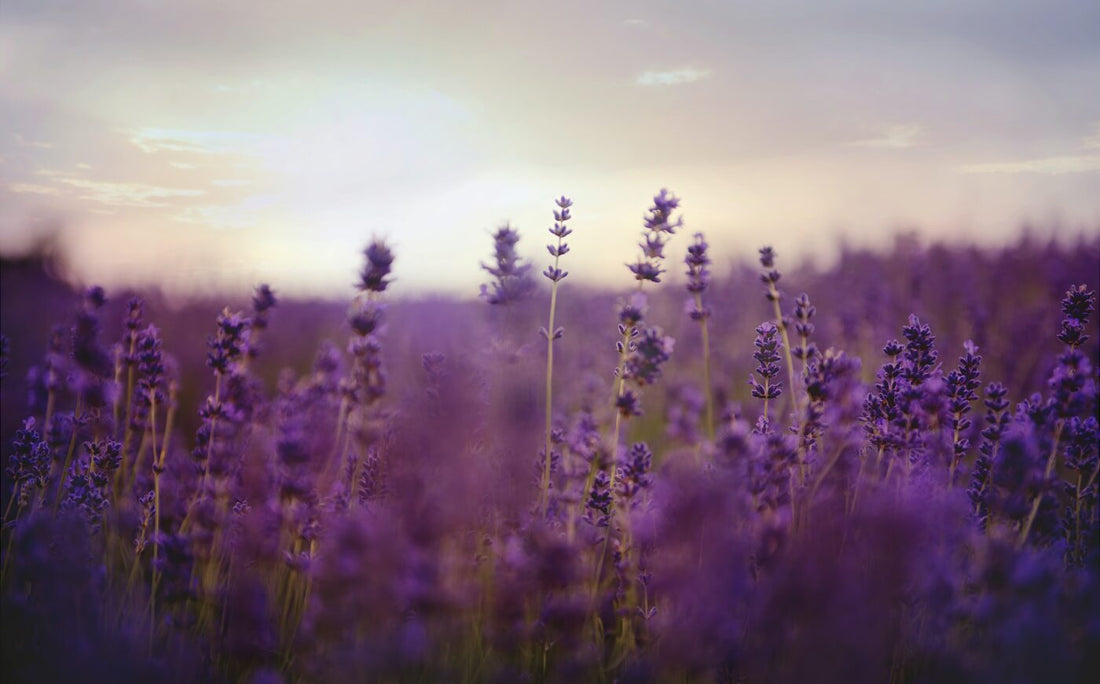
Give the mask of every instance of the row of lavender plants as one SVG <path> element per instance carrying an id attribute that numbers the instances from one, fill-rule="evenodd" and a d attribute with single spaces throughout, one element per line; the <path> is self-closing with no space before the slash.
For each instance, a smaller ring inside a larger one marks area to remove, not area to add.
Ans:
<path id="1" fill-rule="evenodd" d="M 1065 282 L 1062 300 L 1041 303 L 1054 317 L 1021 317 L 1027 269 L 991 268 L 978 252 L 915 251 L 904 272 L 868 255 L 840 265 L 816 304 L 861 300 L 868 319 L 821 311 L 808 294 L 789 295 L 772 248 L 762 247 L 751 290 L 733 273 L 712 283 L 712 255 L 702 232 L 682 239 L 684 285 L 665 283 L 674 239 L 685 232 L 677 198 L 662 189 L 645 215 L 639 251 L 622 276 L 635 285 L 613 307 L 567 280 L 573 202 L 556 199 L 543 278 L 518 254 L 519 232 L 507 224 L 496 231 L 480 310 L 449 316 L 428 305 L 413 316 L 386 304 L 395 254 L 382 239 L 371 242 L 344 325 L 345 344 L 321 343 L 307 369 L 268 346 L 282 310 L 271 287 L 259 285 L 249 309 L 217 314 L 206 344 L 205 367 L 176 351 L 138 296 L 109 304 L 102 288 L 87 288 L 71 322 L 53 329 L 41 360 L 29 369 L 4 366 L 6 387 L 16 380 L 28 399 L 5 393 L 4 418 L 19 413 L 3 485 L 3 659 L 8 681 L 84 679 L 120 681 L 1074 681 L 1100 673 L 1100 572 L 1095 284 Z M 919 309 L 894 321 L 873 320 L 899 308 L 889 278 L 909 279 L 901 306 L 921 303 L 920 284 L 943 276 L 936 263 L 957 266 L 967 287 L 947 293 L 954 348 L 943 348 Z M 1060 262 L 1033 249 L 1016 256 L 1055 266 Z M 738 334 L 730 322 L 750 319 L 754 331 Z M 887 324 L 896 339 L 867 340 Z M 268 357 L 289 365 L 271 379 Z"/>

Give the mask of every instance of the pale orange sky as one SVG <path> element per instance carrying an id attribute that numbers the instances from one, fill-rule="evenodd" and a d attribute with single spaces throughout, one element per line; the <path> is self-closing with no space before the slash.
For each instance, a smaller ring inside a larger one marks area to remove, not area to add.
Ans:
<path id="1" fill-rule="evenodd" d="M 919 228 L 926 236 L 992 244 L 1015 236 L 1024 222 L 1063 236 L 1100 232 L 1100 8 L 1090 1 L 876 2 L 454 2 L 46 0 L 2 0 L 0 18 L 0 250 L 14 251 L 56 229 L 76 278 L 114 284 L 154 282 L 178 290 L 200 286 L 242 289 L 264 279 L 286 293 L 346 294 L 354 280 L 362 246 L 376 233 L 395 243 L 398 294 L 440 290 L 475 295 L 493 228 L 509 219 L 523 235 L 519 250 L 542 269 L 554 197 L 564 193 L 576 201 L 567 271 L 587 281 L 626 285 L 643 214 L 656 190 L 666 186 L 682 198 L 686 232 L 705 231 L 718 264 L 752 255 L 761 244 L 774 243 L 782 258 L 829 257 L 842 235 L 855 244 L 886 245 L 898 229 Z M 678 235 L 669 250 L 678 262 L 688 239 Z"/>

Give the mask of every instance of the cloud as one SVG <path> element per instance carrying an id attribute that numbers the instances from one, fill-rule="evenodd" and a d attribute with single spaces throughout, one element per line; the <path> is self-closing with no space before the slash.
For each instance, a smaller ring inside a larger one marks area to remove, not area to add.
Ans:
<path id="1" fill-rule="evenodd" d="M 210 90 L 216 94 L 241 93 L 248 93 L 262 91 L 271 91 L 278 87 L 275 81 L 271 79 L 260 78 L 241 83 L 220 83 L 213 86 Z"/>
<path id="2" fill-rule="evenodd" d="M 917 143 L 917 139 L 924 133 L 924 129 L 921 125 L 912 123 L 895 124 L 878 127 L 876 137 L 854 141 L 848 144 L 853 146 L 882 149 L 902 149 L 914 147 Z"/>
<path id="3" fill-rule="evenodd" d="M 13 137 L 18 145 L 22 147 L 42 149 L 52 149 L 53 145 L 52 143 L 27 139 L 22 135 L 14 132 Z"/>
<path id="4" fill-rule="evenodd" d="M 636 79 L 636 84 L 643 86 L 668 86 L 692 83 L 709 77 L 712 72 L 708 69 L 685 68 L 676 70 L 662 71 L 647 71 L 640 74 Z"/>
<path id="5" fill-rule="evenodd" d="M 1100 149 L 1100 121 L 1093 123 L 1092 132 L 1082 139 L 1082 149 L 1093 150 Z"/>
<path id="6" fill-rule="evenodd" d="M 76 178 L 60 178 L 58 181 L 83 191 L 78 198 L 112 206 L 141 207 L 164 207 L 169 205 L 165 200 L 205 195 L 203 190 L 170 188 L 138 183 L 125 183 L 94 181 Z"/>
<path id="7" fill-rule="evenodd" d="M 8 186 L 8 191 L 19 194 L 39 194 L 44 195 L 57 196 L 62 193 L 56 188 L 37 184 L 21 183 L 16 183 Z"/>
<path id="8" fill-rule="evenodd" d="M 217 187 L 234 187 L 249 186 L 253 184 L 253 181 L 241 179 L 214 179 L 210 183 Z"/>
<path id="9" fill-rule="evenodd" d="M 1090 133 L 1080 138 L 1079 154 L 1064 155 L 1019 161 L 983 163 L 964 165 L 958 168 L 961 173 L 996 174 L 1033 173 L 1048 175 L 1059 175 L 1100 171 L 1100 122 L 1094 122 Z"/>
<path id="10" fill-rule="evenodd" d="M 144 128 L 130 132 L 130 142 L 146 153 L 168 152 L 184 152 L 202 154 L 255 154 L 259 145 L 267 140 L 267 136 L 256 134 L 231 131 L 202 131 L 173 129 Z"/>
<path id="11" fill-rule="evenodd" d="M 216 205 L 188 207 L 181 213 L 174 217 L 176 221 L 223 228 L 244 228 L 256 226 L 258 219 L 258 213 L 276 204 L 279 199 L 276 195 L 264 194 L 249 197 L 237 204 L 231 205 Z"/>
<path id="12" fill-rule="evenodd" d="M 958 170 L 963 173 L 976 174 L 999 174 L 1032 173 L 1051 175 L 1057 175 L 1100 171 L 1100 155 L 1081 155 L 1077 156 L 1062 156 L 1011 162 L 999 162 L 962 165 Z"/>
<path id="13" fill-rule="evenodd" d="M 637 18 L 630 18 L 623 20 L 623 24 L 627 26 L 636 27 L 643 27 L 648 25 L 648 22 L 645 20 Z"/>

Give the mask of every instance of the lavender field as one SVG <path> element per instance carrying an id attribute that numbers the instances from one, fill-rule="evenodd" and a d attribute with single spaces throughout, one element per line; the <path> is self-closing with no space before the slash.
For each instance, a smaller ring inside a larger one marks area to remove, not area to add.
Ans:
<path id="1" fill-rule="evenodd" d="M 638 245 L 623 244 L 620 289 L 599 291 L 569 278 L 571 233 L 588 230 L 583 209 L 564 197 L 546 205 L 547 232 L 501 226 L 485 246 L 481 296 L 404 298 L 390 268 L 403 255 L 379 238 L 367 242 L 357 283 L 345 302 L 283 300 L 278 282 L 257 286 L 252 300 L 172 302 L 157 294 L 71 289 L 34 258 L 3 262 L 2 285 L 3 671 L 5 681 L 450 682 L 1076 682 L 1100 676 L 1100 521 L 1098 515 L 1099 238 L 1049 244 L 1025 237 L 1006 247 L 927 246 L 905 235 L 881 253 L 847 247 L 830 267 L 797 266 L 762 243 L 734 256 L 713 254 L 701 229 L 680 220 L 680 199 L 662 190 L 645 213 Z"/>

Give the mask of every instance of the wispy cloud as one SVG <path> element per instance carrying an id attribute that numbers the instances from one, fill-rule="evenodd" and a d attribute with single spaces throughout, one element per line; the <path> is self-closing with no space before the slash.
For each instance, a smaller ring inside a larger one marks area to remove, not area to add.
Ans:
<path id="1" fill-rule="evenodd" d="M 8 186 L 8 191 L 19 194 L 36 194 L 53 196 L 57 196 L 61 194 L 60 190 L 54 187 L 37 184 L 23 183 L 16 183 Z"/>
<path id="2" fill-rule="evenodd" d="M 648 22 L 646 20 L 638 18 L 630 18 L 623 20 L 623 24 L 627 26 L 636 27 L 643 27 L 648 25 Z"/>
<path id="3" fill-rule="evenodd" d="M 253 181 L 242 179 L 214 179 L 210 183 L 217 187 L 236 187 L 249 186 L 253 184 Z"/>
<path id="4" fill-rule="evenodd" d="M 277 86 L 275 81 L 271 79 L 253 79 L 247 82 L 231 83 L 221 83 L 214 85 L 211 89 L 215 94 L 238 93 L 245 93 L 266 90 L 274 90 Z"/>
<path id="5" fill-rule="evenodd" d="M 138 183 L 126 183 L 95 181 L 77 178 L 59 178 L 60 182 L 80 190 L 79 199 L 97 202 L 108 206 L 141 207 L 163 207 L 171 205 L 167 200 L 200 196 L 205 194 L 204 190 L 170 188 Z"/>
<path id="6" fill-rule="evenodd" d="M 52 143 L 28 139 L 18 133 L 11 134 L 20 147 L 43 149 L 51 149 L 54 147 Z"/>
<path id="7" fill-rule="evenodd" d="M 1089 150 L 1100 150 L 1100 121 L 1093 123 L 1092 131 L 1082 139 L 1082 148 Z"/>
<path id="8" fill-rule="evenodd" d="M 665 71 L 646 71 L 638 75 L 635 82 L 642 86 L 669 86 L 693 83 L 709 77 L 712 72 L 708 69 L 685 68 Z"/>
<path id="9" fill-rule="evenodd" d="M 1081 155 L 1079 156 L 1062 156 L 1011 162 L 998 162 L 963 165 L 958 170 L 963 173 L 996 174 L 1033 173 L 1049 175 L 1057 175 L 1100 171 L 1100 155 Z"/>
<path id="10" fill-rule="evenodd" d="M 849 144 L 853 146 L 883 149 L 902 149 L 914 147 L 924 132 L 923 126 L 913 123 L 883 125 L 877 128 L 875 137 L 853 141 Z"/>
<path id="11" fill-rule="evenodd" d="M 198 206 L 189 207 L 175 217 L 176 221 L 225 228 L 245 228 L 257 225 L 260 212 L 276 204 L 278 197 L 274 195 L 266 194 L 252 196 L 237 204 L 229 205 L 220 205 Z"/>
<path id="12" fill-rule="evenodd" d="M 130 142 L 147 153 L 167 152 L 184 152 L 202 154 L 254 154 L 261 143 L 266 140 L 266 136 L 257 134 L 231 131 L 207 131 L 149 128 L 144 128 L 130 132 Z"/>
<path id="13" fill-rule="evenodd" d="M 1000 174 L 1031 173 L 1049 175 L 1058 175 L 1093 172 L 1100 171 L 1100 122 L 1094 122 L 1090 133 L 1080 138 L 1079 154 L 1062 155 L 1018 161 L 982 163 L 964 165 L 957 168 L 961 173 Z"/>

